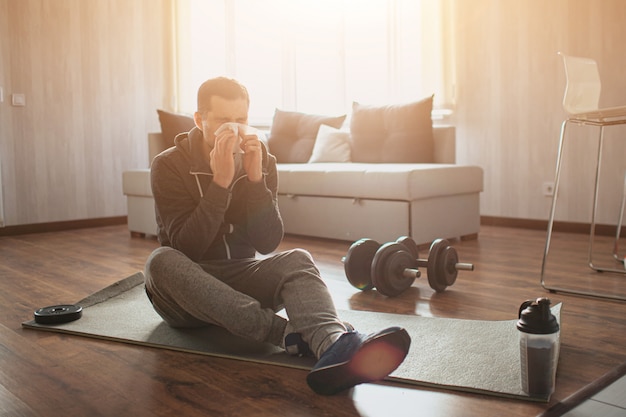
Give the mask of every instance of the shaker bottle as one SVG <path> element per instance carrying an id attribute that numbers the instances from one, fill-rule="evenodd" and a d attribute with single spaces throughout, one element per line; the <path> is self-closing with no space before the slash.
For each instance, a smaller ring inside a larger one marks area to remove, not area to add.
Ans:
<path id="1" fill-rule="evenodd" d="M 559 348 L 559 324 L 550 309 L 550 300 L 546 298 L 539 298 L 522 303 L 519 310 L 519 319 L 516 326 L 519 331 L 520 339 L 520 351 L 522 388 L 529 396 L 548 397 L 554 392 L 556 370 Z"/>

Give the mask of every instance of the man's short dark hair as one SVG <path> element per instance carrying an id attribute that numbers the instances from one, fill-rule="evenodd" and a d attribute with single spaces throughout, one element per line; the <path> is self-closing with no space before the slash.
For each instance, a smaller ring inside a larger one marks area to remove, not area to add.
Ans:
<path id="1" fill-rule="evenodd" d="M 223 77 L 217 77 L 206 81 L 199 87 L 197 99 L 197 111 L 203 115 L 207 112 L 211 110 L 211 97 L 218 96 L 228 100 L 245 99 L 249 107 L 249 95 L 247 89 L 240 83 L 234 79 Z"/>

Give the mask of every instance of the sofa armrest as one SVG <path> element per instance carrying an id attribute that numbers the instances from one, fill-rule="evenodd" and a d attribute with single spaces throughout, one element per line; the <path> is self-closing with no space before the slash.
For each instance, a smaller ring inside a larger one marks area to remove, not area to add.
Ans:
<path id="1" fill-rule="evenodd" d="M 434 163 L 456 164 L 456 147 L 455 126 L 433 126 L 434 148 Z"/>
<path id="2" fill-rule="evenodd" d="M 148 141 L 149 161 L 149 165 L 151 165 L 152 161 L 156 155 L 174 145 L 165 141 L 161 132 L 153 132 L 148 134 Z"/>

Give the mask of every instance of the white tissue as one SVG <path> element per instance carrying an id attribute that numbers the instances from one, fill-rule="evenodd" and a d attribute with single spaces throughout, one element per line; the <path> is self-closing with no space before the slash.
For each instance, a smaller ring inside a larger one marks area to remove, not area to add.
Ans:
<path id="1" fill-rule="evenodd" d="M 248 125 L 240 123 L 232 122 L 223 123 L 215 132 L 215 136 L 219 135 L 219 134 L 228 129 L 230 129 L 235 135 L 239 136 L 239 141 L 236 141 L 234 146 L 233 153 L 244 153 L 240 145 L 241 145 L 243 136 L 256 135 L 259 140 L 264 140 L 265 138 L 264 134 L 257 129 Z"/>
<path id="2" fill-rule="evenodd" d="M 228 123 L 224 123 L 213 133 L 217 136 L 218 135 L 224 131 L 229 129 L 236 135 L 238 135 L 239 127 L 240 123 L 230 122 L 226 122 Z"/>
<path id="3" fill-rule="evenodd" d="M 240 126 L 245 126 L 245 125 L 233 122 L 228 122 L 223 124 L 214 132 L 215 136 L 217 136 L 223 132 L 227 130 L 231 130 L 237 137 L 238 135 L 238 140 L 234 142 L 233 150 L 233 154 L 240 153 L 245 153 L 241 148 L 242 138 L 239 134 L 239 130 Z"/>

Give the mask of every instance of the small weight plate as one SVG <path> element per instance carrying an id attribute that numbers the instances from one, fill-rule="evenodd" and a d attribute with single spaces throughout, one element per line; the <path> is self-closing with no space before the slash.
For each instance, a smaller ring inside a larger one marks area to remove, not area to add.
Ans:
<path id="1" fill-rule="evenodd" d="M 407 236 L 402 236 L 395 241 L 405 246 L 409 252 L 415 259 L 419 259 L 419 250 L 418 246 L 414 240 L 411 237 Z"/>
<path id="2" fill-rule="evenodd" d="M 357 289 L 365 291 L 373 288 L 371 273 L 371 267 L 374 256 L 381 244 L 371 239 L 360 239 L 351 245 L 344 259 L 344 271 L 349 282 Z"/>
<path id="3" fill-rule="evenodd" d="M 415 280 L 415 276 L 405 276 L 404 271 L 407 269 L 417 269 L 417 259 L 408 251 L 404 245 L 397 243 L 391 242 L 383 245 L 376 253 L 372 262 L 372 269 L 371 273 L 372 281 L 377 290 L 384 295 L 391 297 L 398 295 L 410 287 Z"/>
<path id="4" fill-rule="evenodd" d="M 436 239 L 431 245 L 429 252 L 427 270 L 429 286 L 437 292 L 442 292 L 446 289 L 447 285 L 445 270 L 445 259 L 444 252 L 447 247 L 449 247 L 449 241 L 445 239 Z"/>
<path id="5" fill-rule="evenodd" d="M 78 305 L 56 305 L 40 308 L 34 312 L 34 318 L 36 323 L 43 324 L 56 324 L 65 323 L 77 320 L 82 317 L 82 307 Z"/>

